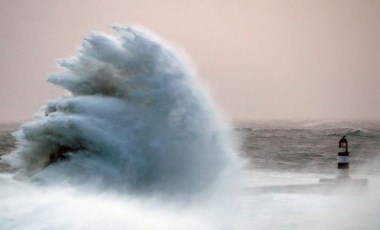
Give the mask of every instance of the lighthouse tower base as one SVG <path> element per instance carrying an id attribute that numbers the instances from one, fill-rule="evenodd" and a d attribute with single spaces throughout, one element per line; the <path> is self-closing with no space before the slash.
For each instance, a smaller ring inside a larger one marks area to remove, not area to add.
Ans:
<path id="1" fill-rule="evenodd" d="M 320 183 L 310 184 L 283 185 L 264 186 L 256 187 L 251 187 L 244 190 L 251 194 L 274 193 L 297 194 L 310 194 L 331 195 L 335 196 L 348 195 L 364 195 L 368 193 L 368 179 L 351 179 L 353 178 L 345 179 L 340 179 L 320 179 Z"/>

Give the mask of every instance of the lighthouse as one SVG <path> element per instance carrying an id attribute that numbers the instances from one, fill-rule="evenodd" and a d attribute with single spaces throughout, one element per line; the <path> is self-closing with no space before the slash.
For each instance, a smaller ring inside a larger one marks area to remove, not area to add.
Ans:
<path id="1" fill-rule="evenodd" d="M 299 184 L 271 186 L 267 186 L 252 188 L 250 191 L 261 193 L 265 192 L 290 193 L 313 193 L 317 194 L 338 195 L 364 195 L 368 193 L 369 189 L 368 180 L 364 178 L 351 178 L 349 174 L 349 160 L 348 141 L 344 135 L 339 141 L 339 149 L 337 159 L 337 165 L 338 173 L 337 177 L 333 178 L 320 178 L 319 183 L 315 184 Z"/>
<path id="2" fill-rule="evenodd" d="M 339 141 L 339 149 L 337 159 L 337 164 L 338 174 L 335 179 L 329 179 L 321 178 L 319 181 L 320 183 L 318 188 L 325 189 L 325 193 L 326 192 L 330 193 L 334 191 L 339 192 L 336 194 L 344 194 L 342 193 L 351 194 L 366 194 L 368 191 L 368 180 L 364 178 L 356 179 L 358 178 L 351 178 L 349 172 L 349 160 L 348 141 L 344 135 Z M 345 188 L 343 190 L 340 188 Z"/>
<path id="3" fill-rule="evenodd" d="M 349 176 L 349 157 L 348 144 L 347 140 L 344 135 L 340 140 L 339 143 L 339 148 L 337 160 L 338 176 L 338 178 L 345 179 L 347 179 Z"/>

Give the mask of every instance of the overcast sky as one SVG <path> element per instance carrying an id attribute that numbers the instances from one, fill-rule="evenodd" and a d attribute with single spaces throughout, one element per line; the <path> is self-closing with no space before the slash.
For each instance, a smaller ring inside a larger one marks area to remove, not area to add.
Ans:
<path id="1" fill-rule="evenodd" d="M 170 42 L 186 50 L 198 72 L 200 79 L 223 112 L 232 120 L 283 119 L 301 118 L 318 119 L 380 119 L 380 1 L 360 0 L 232 0 L 187 0 L 96 0 L 66 1 L 44 0 L 0 0 L 0 120 L 28 120 L 47 100 L 63 95 L 63 90 L 46 82 L 47 74 L 58 71 L 54 59 L 73 56 L 87 34 L 92 30 L 112 33 L 108 25 L 112 22 L 143 25 Z"/>

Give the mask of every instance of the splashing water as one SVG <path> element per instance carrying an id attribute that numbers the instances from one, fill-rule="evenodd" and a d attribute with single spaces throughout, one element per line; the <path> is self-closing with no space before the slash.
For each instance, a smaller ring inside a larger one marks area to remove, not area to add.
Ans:
<path id="1" fill-rule="evenodd" d="M 223 124 L 210 100 L 200 87 L 179 51 L 162 43 L 159 39 L 141 28 L 117 26 L 112 27 L 118 34 L 118 38 L 96 32 L 90 34 L 85 40 L 77 56 L 58 61 L 64 71 L 49 76 L 49 81 L 69 91 L 68 95 L 49 101 L 32 122 L 23 125 L 21 130 L 16 133 L 18 149 L 2 160 L 19 169 L 18 177 L 47 184 L 66 184 L 135 193 L 155 193 L 171 196 L 197 193 L 209 187 L 226 168 L 236 162 L 234 149 Z"/>
<path id="2" fill-rule="evenodd" d="M 256 129 L 247 126 L 246 132 L 256 138 L 247 145 L 262 149 L 264 166 L 276 162 L 273 166 L 263 171 L 256 169 L 245 173 L 243 185 L 239 184 L 241 162 L 236 156 L 236 152 L 229 134 L 210 100 L 201 88 L 178 50 L 165 45 L 157 38 L 140 28 L 132 27 L 112 26 L 119 36 L 114 37 L 100 33 L 92 33 L 85 41 L 77 56 L 59 62 L 63 69 L 61 73 L 50 75 L 49 81 L 69 91 L 67 95 L 47 103 L 37 115 L 35 120 L 26 124 L 15 134 L 17 138 L 17 150 L 3 157 L 2 162 L 7 163 L 18 169 L 17 181 L 12 173 L 0 173 L 0 230 L 67 229 L 319 229 L 378 229 L 379 195 L 380 181 L 377 174 L 370 178 L 370 194 L 361 196 L 334 196 L 299 194 L 242 194 L 240 188 L 267 184 L 307 183 L 314 183 L 323 175 L 277 171 L 279 159 L 268 154 L 278 143 L 286 149 L 298 148 L 300 142 L 291 142 L 289 137 L 299 138 L 310 137 L 310 144 L 315 145 L 316 134 L 310 130 L 290 129 Z M 354 130 L 353 134 L 370 139 L 379 136 L 363 129 L 358 133 Z M 341 128 L 331 133 L 322 130 L 320 136 L 341 136 Z M 289 154 L 289 161 L 304 162 L 304 158 Z M 260 165 L 260 158 L 256 156 L 253 161 Z M 371 167 L 378 167 L 378 159 Z M 288 140 L 285 147 L 282 140 Z"/>

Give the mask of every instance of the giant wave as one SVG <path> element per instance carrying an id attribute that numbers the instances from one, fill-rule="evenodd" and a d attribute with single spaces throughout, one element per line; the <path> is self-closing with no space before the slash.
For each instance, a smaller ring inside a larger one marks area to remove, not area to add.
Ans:
<path id="1" fill-rule="evenodd" d="M 35 120 L 23 125 L 16 135 L 18 148 L 2 160 L 19 169 L 18 177 L 47 184 L 65 183 L 77 186 L 88 186 L 123 191 L 143 193 L 157 193 L 169 195 L 181 195 L 201 191 L 213 184 L 219 175 L 235 162 L 236 155 L 226 128 L 209 98 L 200 86 L 180 51 L 165 44 L 158 38 L 145 30 L 134 26 L 111 26 L 119 36 L 115 37 L 97 32 L 91 33 L 85 40 L 77 55 L 71 58 L 60 60 L 61 72 L 50 75 L 48 81 L 69 91 L 60 98 L 49 101 L 36 116 Z M 49 165 L 49 157 L 60 154 L 62 158 Z"/>

